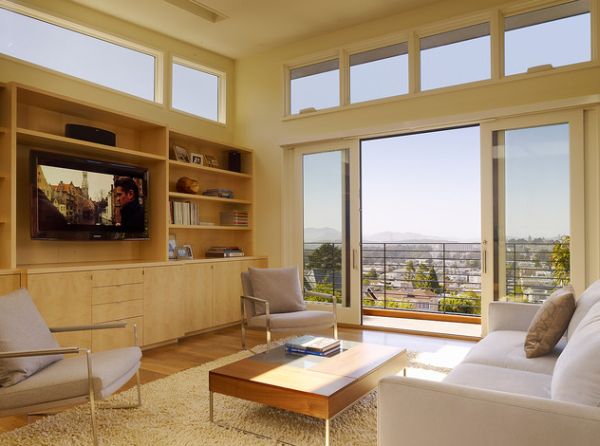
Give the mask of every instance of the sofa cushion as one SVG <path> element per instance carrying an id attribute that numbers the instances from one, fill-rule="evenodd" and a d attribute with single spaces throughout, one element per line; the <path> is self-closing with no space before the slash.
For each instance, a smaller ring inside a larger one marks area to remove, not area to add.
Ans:
<path id="1" fill-rule="evenodd" d="M 21 289 L 0 297 L 0 351 L 5 352 L 12 351 L 50 349 L 60 347 L 53 337 L 33 302 L 27 290 Z M 62 355 L 44 356 L 0 359 L 0 387 L 12 386 L 51 364 L 62 359 Z"/>
<path id="2" fill-rule="evenodd" d="M 578 326 L 592 306 L 600 301 L 600 279 L 591 284 L 581 295 L 576 302 L 576 308 L 568 327 L 567 334 L 567 338 L 570 339 L 574 334 Z"/>
<path id="3" fill-rule="evenodd" d="M 536 358 L 527 359 L 523 348 L 526 332 L 522 331 L 518 331 L 501 330 L 489 333 L 486 337 L 473 347 L 463 362 L 468 363 L 480 364 L 504 368 L 547 374 L 552 375 L 556 361 L 565 344 L 564 339 L 559 342 L 551 354 Z"/>
<path id="4" fill-rule="evenodd" d="M 553 292 L 539 309 L 535 315 L 529 327 L 525 340 L 524 349 L 527 358 L 534 358 L 548 354 L 552 352 L 555 346 L 562 337 L 566 330 L 573 314 L 575 307 L 574 290 L 570 285 Z"/>
<path id="5" fill-rule="evenodd" d="M 304 311 L 276 314 L 271 314 L 271 328 L 276 330 L 279 329 L 289 329 L 294 331 L 318 327 L 322 327 L 326 328 L 332 325 L 334 321 L 332 312 L 328 311 L 322 311 L 309 310 Z M 248 321 L 248 326 L 264 328 L 266 325 L 266 315 L 252 317 Z"/>
<path id="6" fill-rule="evenodd" d="M 37 373 L 28 379 L 13 386 L 0 389 L 0 411 L 67 399 L 83 397 L 88 395 L 88 385 L 87 360 L 85 355 L 68 358 L 53 364 Z M 114 391 L 115 383 L 123 384 L 123 380 L 128 380 L 138 369 L 141 357 L 141 351 L 137 346 L 100 352 L 92 354 L 92 362 L 93 384 L 96 397 L 102 399 Z"/>
<path id="7" fill-rule="evenodd" d="M 444 380 L 444 383 L 454 384 L 480 388 L 542 398 L 550 398 L 550 389 L 552 380 L 552 376 L 547 374 L 523 371 L 485 365 L 468 363 L 461 363 L 451 371 Z"/>
<path id="8" fill-rule="evenodd" d="M 288 268 L 249 268 L 250 279 L 252 288 L 254 293 L 254 297 L 260 298 L 268 301 L 270 305 L 270 313 L 279 313 L 301 311 L 305 309 L 304 301 L 299 278 L 298 267 L 290 267 Z M 257 314 L 265 314 L 264 305 L 256 304 L 255 309 Z"/>
<path id="9" fill-rule="evenodd" d="M 600 403 L 600 302 L 592 306 L 578 326 L 558 360 L 555 369 L 552 382 L 551 394 L 553 399 L 599 407 Z"/>

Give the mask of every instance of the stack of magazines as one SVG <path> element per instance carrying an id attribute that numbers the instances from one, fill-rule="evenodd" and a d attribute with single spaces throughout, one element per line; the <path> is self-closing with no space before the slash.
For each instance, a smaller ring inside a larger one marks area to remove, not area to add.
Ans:
<path id="1" fill-rule="evenodd" d="M 320 356 L 326 356 L 324 357 L 332 356 L 340 352 L 341 344 L 339 340 L 330 338 L 310 336 L 302 336 L 290 340 L 285 343 L 286 354 L 287 353 L 298 355 L 307 355 L 305 354 Z"/>
<path id="2" fill-rule="evenodd" d="M 234 194 L 232 190 L 224 188 L 213 188 L 205 190 L 202 194 L 202 195 L 209 196 L 211 196 L 223 198 L 234 198 Z"/>
<path id="3" fill-rule="evenodd" d="M 217 246 L 213 246 L 208 249 L 204 255 L 208 258 L 214 258 L 237 257 L 241 257 L 245 255 L 242 249 L 236 246 L 229 246 L 225 247 Z"/>

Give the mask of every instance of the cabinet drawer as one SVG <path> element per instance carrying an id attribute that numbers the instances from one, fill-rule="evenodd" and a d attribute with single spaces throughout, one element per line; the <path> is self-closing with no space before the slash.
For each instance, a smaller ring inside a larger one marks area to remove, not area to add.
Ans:
<path id="1" fill-rule="evenodd" d="M 120 302 L 141 299 L 143 299 L 143 284 L 139 283 L 140 284 L 130 284 L 92 288 L 92 305 L 96 305 Z"/>
<path id="2" fill-rule="evenodd" d="M 124 320 L 122 321 L 127 323 L 126 327 L 117 329 L 95 330 L 92 331 L 92 349 L 94 352 L 134 346 L 134 341 L 133 324 L 137 324 L 138 341 L 140 345 L 142 345 L 143 323 L 143 317 L 137 317 Z"/>
<path id="3" fill-rule="evenodd" d="M 114 286 L 119 285 L 130 284 L 143 283 L 143 269 L 139 268 L 129 268 L 127 269 L 94 271 L 92 274 L 92 286 L 97 287 Z"/>
<path id="4" fill-rule="evenodd" d="M 134 300 L 129 301 L 96 305 L 92 306 L 92 321 L 94 324 L 131 318 L 143 315 L 143 300 Z"/>

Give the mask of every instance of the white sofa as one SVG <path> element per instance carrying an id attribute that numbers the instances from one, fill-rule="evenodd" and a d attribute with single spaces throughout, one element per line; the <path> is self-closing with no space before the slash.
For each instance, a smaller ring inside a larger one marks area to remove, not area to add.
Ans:
<path id="1" fill-rule="evenodd" d="M 566 335 L 551 355 L 529 359 L 525 357 L 523 345 L 528 326 L 540 305 L 495 302 L 490 305 L 489 334 L 472 349 L 464 360 L 441 383 L 397 376 L 386 377 L 379 383 L 378 404 L 378 446 L 408 445 L 423 446 L 455 445 L 468 446 L 600 446 L 600 302 L 600 280 L 588 288 L 578 301 Z"/>

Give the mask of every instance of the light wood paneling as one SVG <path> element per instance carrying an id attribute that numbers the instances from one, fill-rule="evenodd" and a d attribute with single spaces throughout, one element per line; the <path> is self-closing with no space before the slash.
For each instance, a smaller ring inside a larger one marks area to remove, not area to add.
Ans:
<path id="1" fill-rule="evenodd" d="M 20 274 L 9 274 L 5 275 L 0 275 L 0 295 L 8 293 L 17 289 L 21 287 L 21 281 Z"/>
<path id="2" fill-rule="evenodd" d="M 94 324 L 99 323 L 144 316 L 143 315 L 143 300 L 131 300 L 127 301 L 97 305 L 92 305 L 92 321 Z"/>
<path id="3" fill-rule="evenodd" d="M 93 287 L 102 287 L 115 286 L 129 284 L 140 284 L 144 282 L 143 269 L 141 268 L 129 268 L 125 269 L 103 270 L 93 271 L 92 275 Z"/>
<path id="4" fill-rule="evenodd" d="M 185 299 L 184 305 L 185 311 L 185 332 L 192 332 L 206 329 L 213 325 L 213 309 L 214 305 L 213 278 L 214 264 L 190 264 L 184 266 L 184 273 L 186 278 L 184 295 Z"/>
<path id="5" fill-rule="evenodd" d="M 173 265 L 164 267 L 144 268 L 144 345 L 150 345 L 178 338 L 184 335 L 185 319 L 183 312 L 184 293 L 186 279 L 184 265 Z"/>
<path id="6" fill-rule="evenodd" d="M 138 333 L 138 340 L 141 346 L 143 339 L 143 317 L 134 317 L 136 318 L 124 319 L 119 319 L 128 324 L 125 328 L 101 330 L 96 330 L 92 331 L 92 351 L 101 351 L 132 346 L 134 345 L 133 324 L 136 324 Z"/>
<path id="7" fill-rule="evenodd" d="M 215 326 L 232 323 L 240 320 L 240 295 L 242 294 L 241 281 L 241 273 L 244 262 L 238 262 L 234 261 L 232 262 L 214 264 L 214 274 L 213 278 L 214 282 L 214 293 L 213 322 Z"/>
<path id="8" fill-rule="evenodd" d="M 28 289 L 32 296 L 34 302 L 48 326 L 53 327 L 81 325 L 91 325 L 91 297 L 92 281 L 90 272 L 78 272 L 74 273 L 35 274 L 28 276 Z M 63 346 L 91 347 L 91 335 L 89 330 L 79 332 L 55 334 L 55 338 Z"/>
<path id="9" fill-rule="evenodd" d="M 92 305 L 98 305 L 139 299 L 143 299 L 143 283 L 137 283 L 133 284 L 126 284 L 113 286 L 97 287 L 92 288 Z"/>

